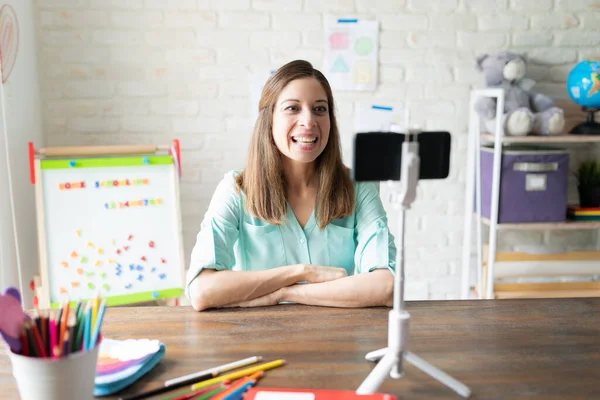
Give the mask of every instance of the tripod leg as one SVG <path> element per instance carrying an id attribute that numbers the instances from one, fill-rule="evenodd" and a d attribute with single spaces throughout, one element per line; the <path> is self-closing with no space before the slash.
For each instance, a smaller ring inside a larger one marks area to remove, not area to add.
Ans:
<path id="1" fill-rule="evenodd" d="M 376 350 L 368 353 L 364 358 L 368 361 L 374 362 L 378 361 L 383 357 L 384 357 L 387 351 L 387 348 L 381 348 L 383 349 Z"/>
<path id="2" fill-rule="evenodd" d="M 409 352 L 405 352 L 404 359 L 433 378 L 437 380 L 453 390 L 463 397 L 466 398 L 470 397 L 471 391 L 467 386 L 455 379 L 441 370 L 431 365 L 413 353 Z"/>
<path id="3" fill-rule="evenodd" d="M 367 377 L 359 387 L 356 391 L 357 394 L 371 394 L 376 392 L 381 384 L 386 378 L 390 372 L 392 368 L 396 365 L 397 361 L 396 354 L 391 353 L 387 353 L 376 366 Z"/>

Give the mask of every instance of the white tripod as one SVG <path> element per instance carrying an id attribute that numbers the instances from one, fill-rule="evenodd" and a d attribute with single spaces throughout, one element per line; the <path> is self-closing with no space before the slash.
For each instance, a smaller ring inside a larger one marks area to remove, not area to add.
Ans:
<path id="1" fill-rule="evenodd" d="M 396 270 L 394 286 L 393 309 L 389 312 L 388 347 L 371 352 L 366 355 L 366 359 L 370 361 L 380 361 L 355 392 L 359 394 L 370 394 L 376 392 L 389 373 L 394 380 L 403 377 L 403 360 L 407 361 L 424 372 L 447 386 L 466 399 L 470 396 L 471 390 L 465 385 L 450 376 L 441 370 L 431 365 L 416 355 L 406 350 L 406 345 L 408 336 L 410 315 L 404 308 L 404 249 L 405 227 L 405 214 L 416 197 L 416 190 L 419 178 L 420 161 L 419 156 L 419 146 L 416 136 L 418 131 L 412 131 L 406 136 L 406 140 L 402 145 L 402 156 L 400 190 L 400 196 L 394 198 L 393 203 L 394 207 L 398 213 L 398 222 L 399 230 L 396 260 Z"/>

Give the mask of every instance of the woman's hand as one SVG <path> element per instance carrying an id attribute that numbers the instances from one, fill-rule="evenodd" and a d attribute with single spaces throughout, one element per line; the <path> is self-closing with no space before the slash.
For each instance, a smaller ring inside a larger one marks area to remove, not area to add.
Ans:
<path id="1" fill-rule="evenodd" d="M 346 277 L 347 273 L 345 269 L 336 267 L 330 267 L 308 264 L 302 264 L 303 268 L 303 272 L 304 280 L 310 283 L 318 283 L 330 281 Z"/>
<path id="2" fill-rule="evenodd" d="M 240 302 L 241 303 L 227 305 L 227 307 L 240 307 L 244 308 L 255 307 L 271 306 L 276 305 L 281 301 L 283 301 L 284 291 L 285 288 L 281 288 L 276 291 L 271 293 L 251 300 Z"/>

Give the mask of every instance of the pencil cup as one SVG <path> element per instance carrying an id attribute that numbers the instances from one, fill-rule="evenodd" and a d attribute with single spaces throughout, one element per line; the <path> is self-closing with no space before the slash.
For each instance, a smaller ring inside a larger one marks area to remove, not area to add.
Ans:
<path id="1" fill-rule="evenodd" d="M 94 383 L 99 345 L 88 351 L 73 353 L 66 357 L 53 359 L 28 357 L 8 352 L 11 359 L 13 374 L 16 380 L 21 400 L 37 400 L 41 399 L 52 400 L 84 400 L 93 399 Z"/>

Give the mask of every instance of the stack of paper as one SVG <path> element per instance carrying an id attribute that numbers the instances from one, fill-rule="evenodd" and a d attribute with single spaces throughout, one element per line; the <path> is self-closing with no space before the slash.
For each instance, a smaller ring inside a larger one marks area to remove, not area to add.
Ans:
<path id="1" fill-rule="evenodd" d="M 165 345 L 157 340 L 137 339 L 118 340 L 103 338 L 100 344 L 95 381 L 94 396 L 105 396 L 115 393 L 132 384 L 149 371 L 158 363 L 165 353 Z"/>

